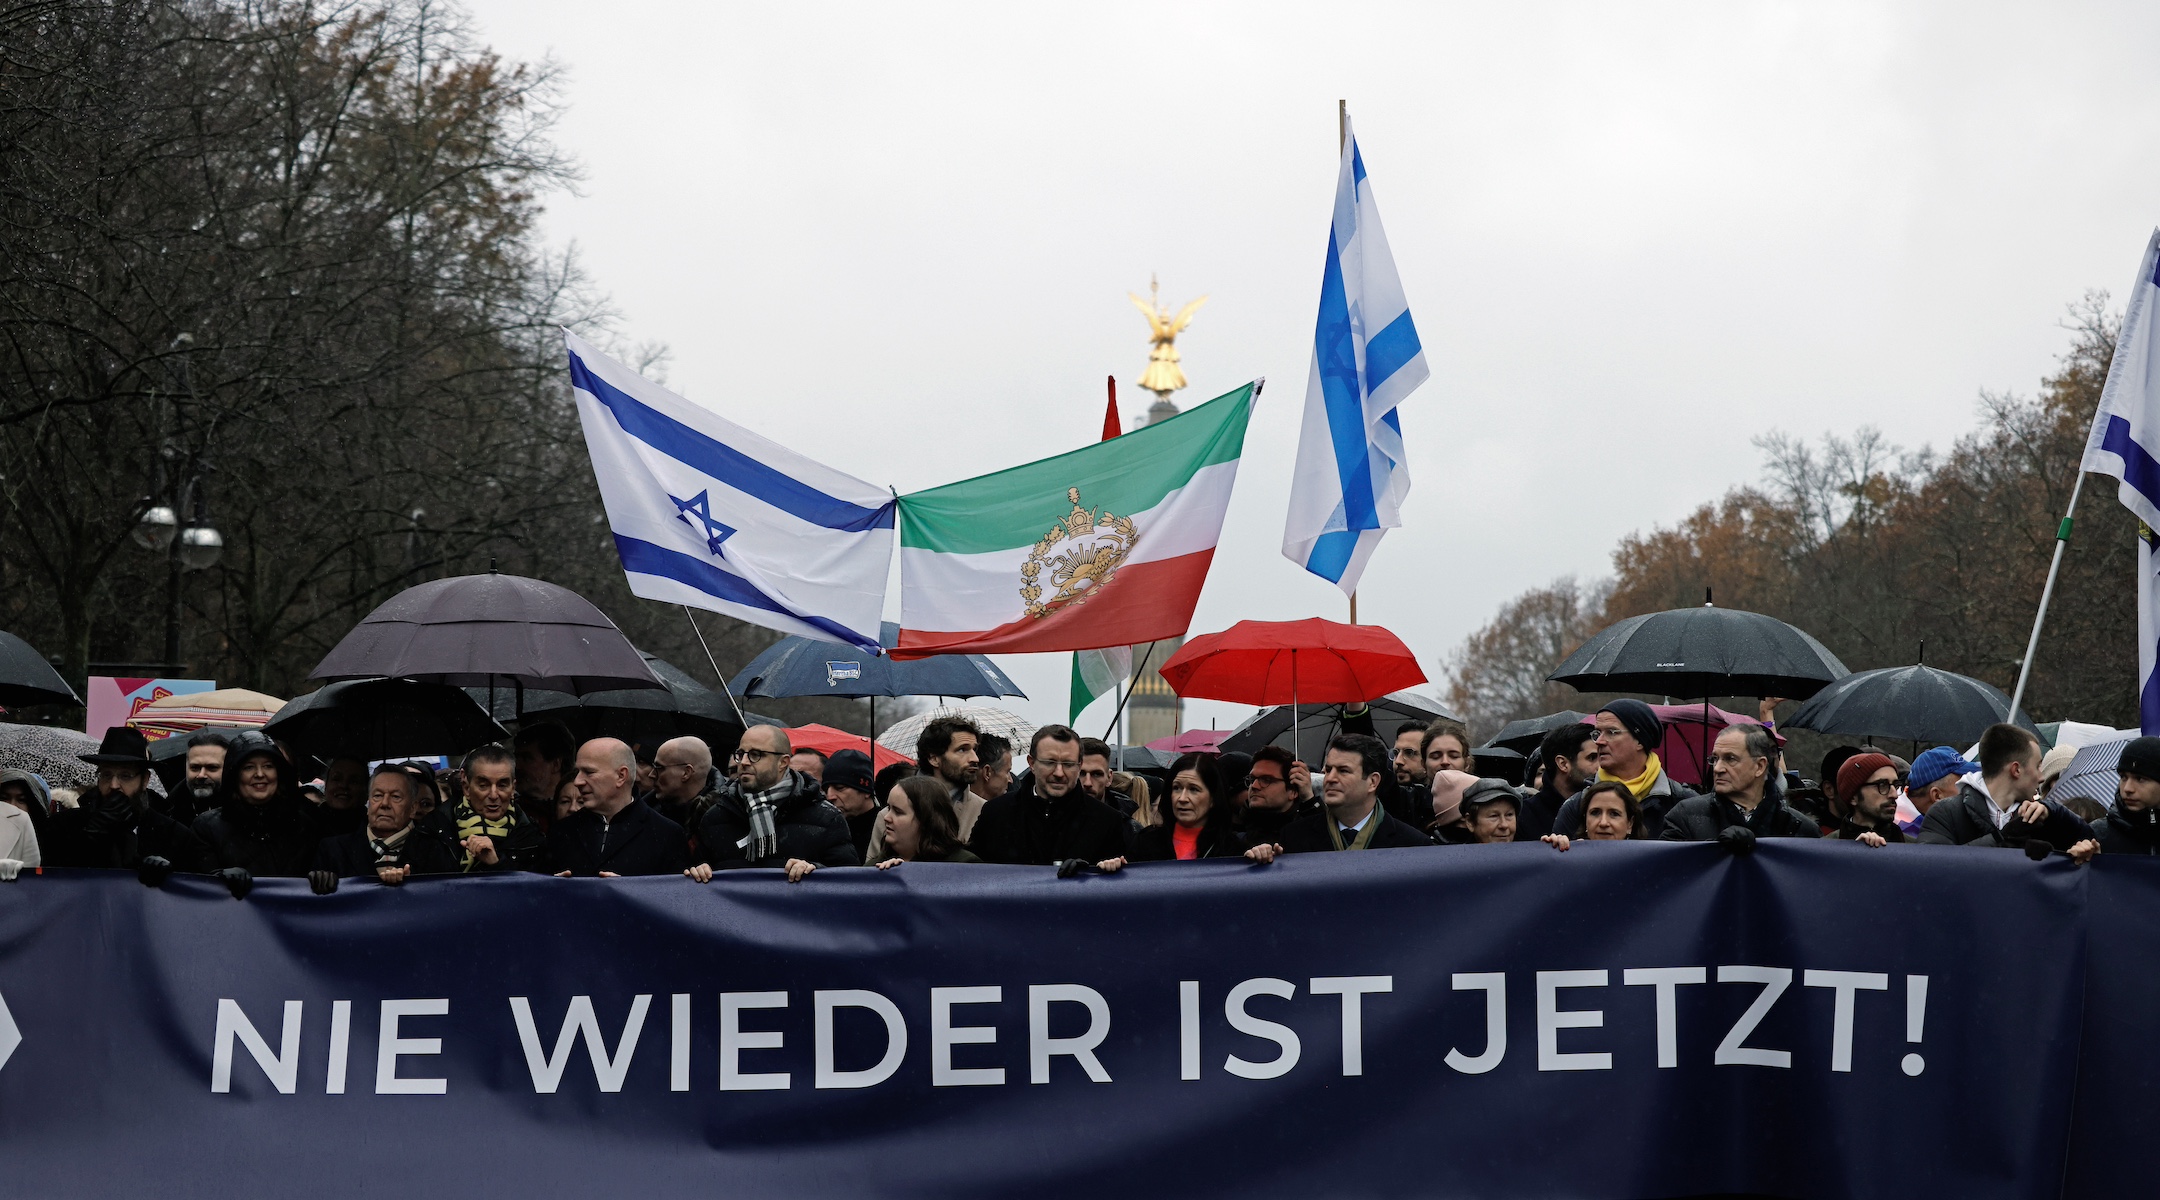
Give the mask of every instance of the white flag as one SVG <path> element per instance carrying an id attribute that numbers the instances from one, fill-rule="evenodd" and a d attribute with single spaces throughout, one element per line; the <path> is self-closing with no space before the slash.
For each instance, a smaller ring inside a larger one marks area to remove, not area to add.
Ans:
<path id="1" fill-rule="evenodd" d="M 876 653 L 895 532 L 895 502 L 889 492 L 805 458 L 651 382 L 566 331 L 573 390 L 603 502 L 631 590 L 641 597 L 699 607 L 779 631 L 846 643 Z"/>
<path id="2" fill-rule="evenodd" d="M 2160 734 L 2160 622 L 2160 575 L 2156 575 L 2154 528 L 2160 528 L 2160 228 L 2149 239 L 2128 302 L 2125 316 L 2086 448 L 2082 469 L 2118 478 L 2118 500 L 2140 518 L 2138 601 L 2140 673 L 2140 725 L 2145 734 Z"/>
<path id="3" fill-rule="evenodd" d="M 1351 594 L 1385 530 L 1401 525 L 1400 506 L 1410 486 L 1397 407 L 1430 373 L 1407 305 L 1353 133 L 1344 139 L 1305 410 L 1283 544 L 1285 556 Z"/>

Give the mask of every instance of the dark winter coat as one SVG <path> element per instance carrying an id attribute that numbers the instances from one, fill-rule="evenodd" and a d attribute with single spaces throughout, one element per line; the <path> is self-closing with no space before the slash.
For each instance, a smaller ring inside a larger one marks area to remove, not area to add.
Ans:
<path id="1" fill-rule="evenodd" d="M 2031 838 L 2037 838 L 2064 852 L 2079 841 L 2097 837 L 2091 826 L 2052 800 L 2039 801 L 2048 809 L 2048 816 L 2035 827 L 2014 818 L 1999 831 L 1992 820 L 1993 798 L 1967 783 L 1956 794 L 1933 805 L 1926 814 L 1917 840 L 1923 844 L 1948 845 L 1977 845 L 2005 848 L 2021 848 Z"/>
<path id="2" fill-rule="evenodd" d="M 1334 851 L 1336 847 L 1329 836 L 1329 827 L 1334 818 L 1324 810 L 1318 813 L 1299 818 L 1285 827 L 1277 841 L 1286 853 Z M 1383 809 L 1373 814 L 1382 824 L 1368 844 L 1367 849 L 1433 847 L 1433 840 L 1414 826 L 1390 816 Z"/>
<path id="3" fill-rule="evenodd" d="M 132 803 L 117 799 L 111 804 L 102 803 L 95 792 L 86 793 L 82 807 L 60 810 L 45 821 L 40 850 L 44 865 L 51 866 L 136 869 L 146 857 L 163 857 L 179 871 L 196 872 L 209 870 L 207 849 L 191 830 L 153 807 L 136 812 Z"/>
<path id="4" fill-rule="evenodd" d="M 255 877 L 304 877 L 320 842 L 313 814 L 305 800 L 278 795 L 262 806 L 235 799 L 196 818 L 192 831 L 208 851 L 207 870 L 242 867 Z"/>
<path id="5" fill-rule="evenodd" d="M 1247 808 L 1244 812 L 1238 829 L 1248 847 L 1268 843 L 1279 842 L 1282 830 L 1295 821 L 1322 811 L 1324 807 L 1318 800 L 1306 800 L 1295 803 L 1287 810 Z"/>
<path id="6" fill-rule="evenodd" d="M 1668 812 L 1687 798 L 1699 795 L 1692 788 L 1673 780 L 1662 771 L 1659 777 L 1640 800 L 1641 822 L 1647 838 L 1659 839 Z M 1567 799 L 1556 814 L 1552 832 L 1579 839 L 1584 833 L 1582 792 L 1578 791 Z"/>
<path id="7" fill-rule="evenodd" d="M 1074 790 L 1054 800 L 1036 794 L 1036 781 L 1031 776 L 1023 787 L 985 804 L 971 833 L 969 848 L 987 863 L 1050 865 L 1073 857 L 1092 863 L 1126 855 L 1131 822 L 1117 811 Z"/>
<path id="8" fill-rule="evenodd" d="M 772 855 L 752 861 L 744 844 L 751 831 L 749 800 L 734 786 L 721 793 L 704 814 L 697 837 L 700 859 L 716 870 L 784 866 L 790 859 L 801 859 L 820 866 L 860 866 L 863 862 L 855 847 L 846 817 L 823 798 L 815 780 L 790 769 L 784 786 L 787 793 L 776 801 L 774 815 L 776 847 Z"/>
<path id="9" fill-rule="evenodd" d="M 1536 841 L 1556 831 L 1556 824 L 1560 811 L 1568 799 L 1552 788 L 1541 788 L 1524 799 L 1519 806 L 1517 827 L 1515 841 Z"/>
<path id="10" fill-rule="evenodd" d="M 1125 855 L 1131 861 L 1162 861 L 1177 860 L 1172 824 L 1159 824 L 1141 829 L 1133 840 L 1132 847 Z M 1234 857 L 1243 854 L 1245 843 L 1230 827 L 1228 821 L 1209 823 L 1201 829 L 1195 856 L 1200 859 Z"/>
<path id="11" fill-rule="evenodd" d="M 622 876 L 662 875 L 679 873 L 689 865 L 688 839 L 680 826 L 664 817 L 643 802 L 633 799 L 609 821 L 593 809 L 583 809 L 555 823 L 546 840 L 546 855 L 550 869 L 578 876 L 594 876 L 607 872 Z"/>
<path id="12" fill-rule="evenodd" d="M 1781 796 L 1767 797 L 1751 812 L 1713 794 L 1690 796 L 1677 802 L 1666 813 L 1660 838 L 1670 841 L 1715 841 L 1726 827 L 1739 826 L 1747 827 L 1758 837 L 1815 838 L 1821 836 L 1818 824 L 1806 814 L 1784 803 Z"/>
<path id="13" fill-rule="evenodd" d="M 2106 818 L 2093 827 L 2105 855 L 2160 856 L 2160 809 L 2149 808 L 2136 814 L 2126 813 L 2119 801 Z"/>
<path id="14" fill-rule="evenodd" d="M 1860 824 L 1848 818 L 1842 823 L 1833 836 L 1837 840 L 1857 840 L 1863 833 L 1876 833 L 1888 843 L 1902 843 L 1910 840 L 1903 831 L 1894 821 L 1887 826 L 1879 827 Z"/>
<path id="15" fill-rule="evenodd" d="M 381 866 L 407 866 L 413 875 L 443 875 L 460 873 L 460 857 L 421 829 L 415 828 L 392 854 L 378 856 L 366 830 L 322 840 L 318 847 L 310 869 L 332 871 L 341 878 L 361 877 L 373 879 Z"/>

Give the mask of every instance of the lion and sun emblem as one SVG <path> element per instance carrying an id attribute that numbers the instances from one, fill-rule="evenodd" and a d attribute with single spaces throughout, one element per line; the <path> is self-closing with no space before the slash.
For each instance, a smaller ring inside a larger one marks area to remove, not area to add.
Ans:
<path id="1" fill-rule="evenodd" d="M 1069 605 L 1084 603 L 1109 582 L 1128 557 L 1140 535 L 1130 518 L 1113 514 L 1107 508 L 1089 509 L 1083 505 L 1078 487 L 1068 489 L 1067 496 L 1074 508 L 1034 545 L 1021 569 L 1020 593 L 1029 617 L 1041 618 Z M 1045 585 L 1051 590 L 1045 599 Z"/>

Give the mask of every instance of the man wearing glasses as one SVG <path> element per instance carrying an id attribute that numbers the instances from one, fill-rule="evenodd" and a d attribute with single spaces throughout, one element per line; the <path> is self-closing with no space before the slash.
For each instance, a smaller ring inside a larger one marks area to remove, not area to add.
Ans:
<path id="1" fill-rule="evenodd" d="M 1281 830 L 1296 818 L 1318 808 L 1309 804 L 1310 773 L 1299 764 L 1285 747 L 1269 745 L 1256 752 L 1246 779 L 1247 798 L 1241 831 L 1251 845 L 1278 841 Z"/>
<path id="2" fill-rule="evenodd" d="M 1869 752 L 1852 756 L 1837 770 L 1836 793 L 1845 799 L 1847 813 L 1835 835 L 1837 839 L 1857 841 L 1873 847 L 1908 840 L 1896 820 L 1898 798 L 1901 793 L 1896 763 L 1886 755 Z"/>
<path id="3" fill-rule="evenodd" d="M 698 829 L 698 853 L 703 858 L 685 873 L 699 882 L 708 882 L 716 870 L 762 867 L 786 868 L 790 881 L 798 881 L 819 866 L 860 866 L 861 862 L 844 816 L 824 798 L 818 783 L 790 766 L 792 748 L 785 729 L 775 726 L 754 726 L 745 731 L 728 763 L 734 787 L 721 795 L 705 814 Z"/>
<path id="4" fill-rule="evenodd" d="M 722 793 L 721 778 L 714 769 L 711 751 L 702 739 L 686 736 L 665 741 L 656 750 L 653 761 L 653 807 L 691 832 L 697 831 L 704 814 Z"/>
<path id="5" fill-rule="evenodd" d="M 1696 792 L 1666 775 L 1656 750 L 1663 738 L 1663 725 L 1650 705 L 1634 699 L 1620 699 L 1606 705 L 1593 717 L 1599 781 L 1616 781 L 1626 784 L 1638 803 L 1648 838 L 1659 838 L 1667 811 Z M 1584 832 L 1580 790 L 1563 803 L 1554 821 L 1554 832 L 1577 838 Z"/>
<path id="6" fill-rule="evenodd" d="M 1015 790 L 985 804 L 975 824 L 968 848 L 985 862 L 1014 864 L 1080 866 L 1125 856 L 1130 822 L 1116 811 L 1078 789 L 1082 758 L 1082 739 L 1074 730 L 1062 725 L 1045 725 L 1034 731 L 1028 754 L 1029 775 Z"/>

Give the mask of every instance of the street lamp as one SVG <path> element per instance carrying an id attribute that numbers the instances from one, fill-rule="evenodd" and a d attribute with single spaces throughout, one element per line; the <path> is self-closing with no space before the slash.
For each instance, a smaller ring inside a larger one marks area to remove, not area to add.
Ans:
<path id="1" fill-rule="evenodd" d="M 170 506 L 161 503 L 151 505 L 145 508 L 133 533 L 134 541 L 144 549 L 161 552 L 170 546 L 178 529 L 177 515 Z"/>
<path id="2" fill-rule="evenodd" d="M 223 544 L 222 538 L 216 528 L 206 525 L 192 525 L 180 533 L 179 557 L 183 568 L 190 570 L 203 570 L 214 566 L 220 558 Z"/>

